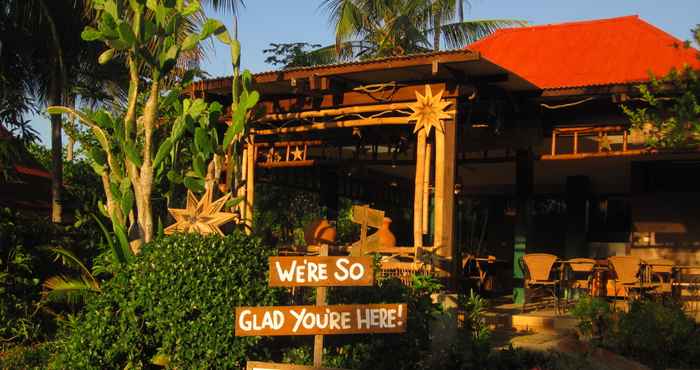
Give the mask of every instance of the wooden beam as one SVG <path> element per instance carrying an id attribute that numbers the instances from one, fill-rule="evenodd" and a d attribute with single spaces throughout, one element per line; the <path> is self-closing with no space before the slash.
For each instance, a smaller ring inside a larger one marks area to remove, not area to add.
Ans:
<path id="1" fill-rule="evenodd" d="M 397 86 L 382 92 L 370 93 L 357 91 L 329 92 L 311 97 L 288 96 L 273 98 L 264 97 L 261 103 L 268 114 L 297 112 L 309 110 L 365 105 L 390 102 L 394 103 L 403 102 L 411 102 L 416 100 L 416 91 L 423 93 L 425 89 L 425 83 L 405 86 Z M 473 86 L 460 85 L 455 83 L 431 83 L 431 88 L 434 93 L 444 90 L 443 98 L 455 97 L 462 95 L 471 95 L 474 90 Z"/>
<path id="2" fill-rule="evenodd" d="M 403 117 L 394 117 L 374 118 L 325 122 L 290 127 L 286 127 L 274 129 L 252 130 L 251 131 L 260 136 L 269 135 L 286 134 L 322 130 L 338 128 L 344 128 L 368 126 L 387 125 L 409 125 L 408 116 Z"/>
<path id="3" fill-rule="evenodd" d="M 300 160 L 302 161 L 296 160 L 298 161 L 290 161 L 268 162 L 263 162 L 255 164 L 259 168 L 268 168 L 266 169 L 275 168 L 286 168 L 307 167 L 314 166 L 317 162 L 314 160 Z"/>
<path id="4" fill-rule="evenodd" d="M 372 112 L 404 110 L 409 108 L 409 103 L 392 103 L 390 104 L 382 104 L 361 106 L 357 106 L 341 108 L 325 109 L 300 112 L 276 114 L 269 114 L 263 117 L 259 122 L 284 121 L 296 120 L 310 118 L 320 118 L 351 114 L 358 114 Z"/>
<path id="5" fill-rule="evenodd" d="M 618 157 L 643 155 L 654 154 L 659 151 L 647 149 L 634 149 L 632 150 L 622 151 L 600 152 L 568 153 L 570 154 L 543 155 L 539 158 L 542 160 L 573 160 L 591 158 Z"/>

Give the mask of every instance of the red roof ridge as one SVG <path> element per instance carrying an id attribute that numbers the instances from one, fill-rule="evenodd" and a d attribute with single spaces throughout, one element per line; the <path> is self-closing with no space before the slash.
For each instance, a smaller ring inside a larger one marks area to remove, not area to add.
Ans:
<path id="1" fill-rule="evenodd" d="M 515 28 L 502 29 L 468 46 L 468 50 L 480 52 L 482 57 L 511 71 L 543 89 L 638 83 L 649 80 L 649 73 L 659 76 L 668 73 L 670 69 L 688 66 L 700 70 L 700 61 L 697 50 L 691 47 L 686 48 L 685 42 L 635 15 L 619 17 L 549 24 Z"/>
<path id="2" fill-rule="evenodd" d="M 543 24 L 527 25 L 520 27 L 508 27 L 499 29 L 487 36 L 474 42 L 465 48 L 469 49 L 480 44 L 484 41 L 494 39 L 505 33 L 520 32 L 527 32 L 550 28 L 559 28 L 577 26 L 581 26 L 604 23 L 612 23 L 627 20 L 641 20 L 641 23 L 650 24 L 641 18 L 636 14 L 632 15 L 629 15 L 607 18 L 557 22 Z M 653 24 L 652 27 L 656 28 Z M 667 33 L 662 30 L 664 33 L 669 34 Z"/>

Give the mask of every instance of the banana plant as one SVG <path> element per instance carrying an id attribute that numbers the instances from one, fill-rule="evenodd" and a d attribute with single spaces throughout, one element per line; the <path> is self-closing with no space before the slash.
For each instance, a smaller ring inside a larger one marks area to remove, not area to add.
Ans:
<path id="1" fill-rule="evenodd" d="M 170 152 L 174 145 L 171 135 L 158 134 L 167 128 L 161 117 L 162 103 L 169 102 L 173 93 L 163 96 L 164 85 L 171 74 L 181 53 L 193 50 L 203 41 L 214 35 L 227 44 L 233 44 L 223 24 L 211 19 L 203 25 L 200 32 L 192 33 L 179 42 L 185 20 L 200 11 L 200 3 L 195 0 L 92 0 L 93 5 L 99 16 L 97 28 L 86 27 L 82 33 L 84 41 L 101 41 L 107 48 L 99 57 L 99 63 L 108 63 L 117 56 L 126 63 L 129 73 L 129 93 L 123 113 L 117 116 L 103 110 L 90 114 L 77 111 L 70 107 L 54 106 L 47 108 L 50 114 L 64 113 L 75 117 L 93 133 L 97 144 L 93 154 L 96 170 L 102 177 L 107 201 L 106 211 L 112 220 L 116 233 L 126 232 L 127 225 L 138 232 L 137 243 L 132 244 L 133 253 L 139 253 L 140 244 L 152 240 L 154 232 L 151 198 L 156 172 L 165 156 L 157 154 Z M 143 97 L 143 105 L 139 104 L 139 97 Z"/>

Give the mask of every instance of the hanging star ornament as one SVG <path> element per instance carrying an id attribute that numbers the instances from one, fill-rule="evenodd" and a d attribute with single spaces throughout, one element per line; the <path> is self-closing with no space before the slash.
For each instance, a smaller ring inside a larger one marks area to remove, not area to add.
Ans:
<path id="1" fill-rule="evenodd" d="M 231 196 L 229 193 L 213 202 L 213 192 L 212 188 L 208 188 L 199 201 L 192 192 L 188 190 L 186 206 L 186 209 L 178 209 L 168 208 L 168 210 L 175 219 L 175 223 L 164 229 L 164 233 L 168 235 L 178 232 L 192 233 L 192 232 L 204 235 L 215 234 L 224 235 L 219 227 L 224 224 L 234 220 L 236 216 L 232 213 L 222 212 L 222 209 Z"/>
<path id="2" fill-rule="evenodd" d="M 444 133 L 443 120 L 451 118 L 450 112 L 444 110 L 452 103 L 442 100 L 443 90 L 433 96 L 430 86 L 426 84 L 425 96 L 416 91 L 416 102 L 408 105 L 413 112 L 409 117 L 409 121 L 416 121 L 414 129 L 414 133 L 418 132 L 421 128 L 425 128 L 427 136 L 429 135 L 432 128 L 434 127 Z"/>

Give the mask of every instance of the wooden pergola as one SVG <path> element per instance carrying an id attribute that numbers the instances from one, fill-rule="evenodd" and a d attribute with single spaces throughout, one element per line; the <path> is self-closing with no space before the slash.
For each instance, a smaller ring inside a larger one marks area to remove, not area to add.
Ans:
<path id="1" fill-rule="evenodd" d="M 254 74 L 254 88 L 260 92 L 265 114 L 252 128 L 245 151 L 246 206 L 243 217 L 251 223 L 256 169 L 285 169 L 303 174 L 304 168 L 314 167 L 334 170 L 363 165 L 386 175 L 410 179 L 413 211 L 412 240 L 416 255 L 425 249 L 439 256 L 437 270 L 448 274 L 455 270 L 454 217 L 455 173 L 460 154 L 459 143 L 467 139 L 473 120 L 488 118 L 488 110 L 505 101 L 513 103 L 539 94 L 539 90 L 530 83 L 468 50 L 456 50 L 324 66 L 297 68 Z M 230 77 L 198 82 L 193 88 L 193 95 L 230 103 Z M 429 231 L 430 192 L 433 191 L 432 208 L 433 239 L 428 246 L 424 237 Z M 320 179 L 322 188 L 325 183 L 337 188 L 337 179 Z M 420 109 L 427 109 L 427 116 L 421 116 Z M 335 189 L 324 189 L 334 194 Z"/>

